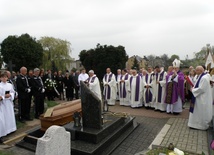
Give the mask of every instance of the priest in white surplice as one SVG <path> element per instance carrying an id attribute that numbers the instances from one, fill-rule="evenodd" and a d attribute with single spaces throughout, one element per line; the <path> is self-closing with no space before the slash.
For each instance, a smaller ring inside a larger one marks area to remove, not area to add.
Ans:
<path id="1" fill-rule="evenodd" d="M 95 75 L 93 70 L 90 70 L 89 73 L 89 77 L 87 81 L 89 83 L 87 83 L 89 87 L 89 88 L 102 102 L 101 92 L 100 88 L 100 84 L 99 80 L 96 75 Z"/>
<path id="2" fill-rule="evenodd" d="M 166 110 L 166 106 L 167 106 L 165 102 L 165 97 L 166 93 L 165 95 L 166 85 L 166 77 L 167 73 L 162 69 L 158 66 L 156 66 L 155 69 L 156 71 L 154 81 L 155 81 L 154 84 L 154 94 L 155 98 L 154 103 L 155 110 L 160 110 L 161 112 L 165 112 Z"/>
<path id="3" fill-rule="evenodd" d="M 148 66 L 148 70 L 146 75 L 145 76 L 144 78 L 143 76 L 143 81 L 144 85 L 143 83 L 144 88 L 143 92 L 144 98 L 143 96 L 144 100 L 144 104 L 147 109 L 149 108 L 153 108 L 154 106 L 153 101 L 154 85 L 154 73 L 151 66 Z"/>
<path id="4" fill-rule="evenodd" d="M 110 105 L 115 105 L 116 97 L 116 82 L 115 75 L 111 72 L 110 68 L 107 68 L 106 71 L 106 73 L 103 78 L 103 84 L 104 88 L 103 92 L 104 96 L 104 99 L 107 100 L 107 104 Z"/>
<path id="5" fill-rule="evenodd" d="M 214 69 L 211 69 L 210 76 L 211 89 L 212 93 L 213 109 L 212 107 L 213 111 L 213 117 L 214 115 Z"/>
<path id="6" fill-rule="evenodd" d="M 130 101 L 129 103 L 130 95 L 128 92 L 129 82 L 130 75 L 128 74 L 126 69 L 123 69 L 122 71 L 122 75 L 119 82 L 119 87 L 118 85 L 119 89 L 119 93 L 120 105 L 129 106 L 130 106 Z"/>
<path id="7" fill-rule="evenodd" d="M 117 72 L 116 78 L 116 82 L 117 88 L 116 86 L 117 90 L 117 93 L 116 100 L 119 101 L 119 93 L 120 89 L 119 85 L 120 79 L 122 75 L 121 73 L 121 69 L 118 69 Z"/>
<path id="8" fill-rule="evenodd" d="M 129 80 L 129 88 L 128 92 L 130 93 L 130 103 L 132 108 L 142 107 L 142 103 L 143 89 L 143 85 L 141 76 L 137 74 L 137 73 L 136 69 L 133 69 L 132 71 L 132 75 Z"/>
<path id="9" fill-rule="evenodd" d="M 7 83 L 8 77 L 7 79 L 7 74 L 8 73 L 4 72 L 1 74 L 1 78 L 0 89 L 4 90 L 0 92 L 3 92 L 0 95 L 1 97 L 2 95 L 2 103 L 1 105 L 5 121 L 5 128 L 6 134 L 8 134 L 17 130 L 16 125 L 14 110 L 14 105 L 13 103 L 15 92 L 12 85 L 13 84 Z"/>
<path id="10" fill-rule="evenodd" d="M 209 127 L 209 123 L 211 122 L 212 118 L 212 96 L 211 92 L 210 79 L 209 74 L 204 73 L 204 70 L 202 66 L 198 66 L 197 68 L 196 66 L 196 73 L 198 76 L 196 83 L 192 89 L 193 96 L 192 100 L 190 104 L 190 111 L 188 125 L 189 127 L 202 130 L 207 130 Z"/>
<path id="11" fill-rule="evenodd" d="M 6 134 L 5 125 L 5 120 L 4 115 L 3 111 L 4 113 L 3 108 L 3 104 L 2 97 L 4 95 L 3 90 L 4 89 L 0 87 L 0 93 L 2 96 L 0 96 L 0 144 L 4 142 L 3 141 L 2 137 L 8 135 Z"/>

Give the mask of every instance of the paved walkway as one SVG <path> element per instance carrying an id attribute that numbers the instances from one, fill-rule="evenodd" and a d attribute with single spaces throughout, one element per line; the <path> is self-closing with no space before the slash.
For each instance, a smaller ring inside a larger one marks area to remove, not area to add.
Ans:
<path id="1" fill-rule="evenodd" d="M 188 120 L 189 119 L 177 118 L 170 118 L 168 122 L 166 123 L 171 126 L 170 127 L 163 140 L 160 145 L 163 146 L 167 146 L 171 143 L 173 143 L 177 148 L 195 153 L 201 154 L 202 152 L 202 151 L 207 155 L 208 155 L 207 133 L 208 132 L 204 131 L 191 129 L 187 126 Z"/>
<path id="2" fill-rule="evenodd" d="M 168 120 L 164 126 L 163 125 L 163 129 L 159 123 L 155 124 L 154 128 L 160 127 L 159 134 L 156 134 L 153 132 L 156 137 L 156 138 L 150 137 L 150 141 L 153 138 L 153 142 L 146 146 L 143 147 L 152 149 L 151 148 L 152 145 L 158 145 L 168 147 L 169 144 L 172 143 L 176 146 L 175 147 L 181 150 L 192 152 L 194 154 L 201 154 L 203 150 L 205 154 L 205 155 L 209 155 L 208 151 L 207 132 L 208 131 L 204 131 L 191 129 L 187 126 L 189 114 L 189 104 L 186 104 L 182 114 L 178 115 L 174 115 L 163 113 L 157 112 L 152 110 L 148 110 L 143 108 L 135 109 L 129 108 L 131 107 L 122 107 L 118 105 L 111 107 L 110 108 L 111 111 L 118 112 L 126 112 L 131 114 L 129 115 L 134 115 L 147 116 L 148 122 L 150 122 L 151 118 L 155 118 L 156 121 L 160 122 L 162 118 L 168 118 Z M 141 152 L 136 153 L 136 155 L 140 155 L 143 150 L 143 148 Z M 148 134 L 150 134 L 150 131 L 147 131 Z M 127 140 L 130 138 L 128 136 Z M 140 125 L 144 125 L 143 123 Z"/>
<path id="3" fill-rule="evenodd" d="M 206 155 L 208 155 L 207 132 L 198 130 L 189 129 L 187 126 L 189 112 L 188 111 L 188 103 L 181 115 L 174 115 L 163 113 L 158 112 L 151 110 L 146 110 L 145 108 L 133 109 L 129 107 L 120 106 L 118 103 L 114 106 L 109 106 L 109 110 L 113 112 L 124 112 L 128 113 L 133 116 L 136 116 L 136 120 L 140 123 L 140 126 L 131 134 L 128 137 L 111 155 L 140 155 L 142 151 L 152 146 L 152 144 L 156 145 L 167 146 L 172 142 L 177 148 L 195 153 L 201 154 L 202 150 Z M 29 155 L 33 155 L 34 153 L 17 147 L 13 147 L 7 150 L 14 152 L 16 154 Z"/>

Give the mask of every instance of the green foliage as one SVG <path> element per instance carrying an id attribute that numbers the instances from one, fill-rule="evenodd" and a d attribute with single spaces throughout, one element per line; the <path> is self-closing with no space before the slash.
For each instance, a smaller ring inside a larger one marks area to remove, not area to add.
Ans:
<path id="1" fill-rule="evenodd" d="M 16 123 L 17 129 L 23 128 L 25 125 L 25 123 L 23 123 L 17 120 Z"/>
<path id="2" fill-rule="evenodd" d="M 51 101 L 45 100 L 45 103 L 47 103 L 47 106 L 48 108 L 53 107 L 59 104 L 55 101 Z"/>
<path id="3" fill-rule="evenodd" d="M 42 48 L 41 44 L 38 43 L 35 38 L 33 38 L 28 34 L 24 34 L 20 36 L 9 36 L 5 39 L 3 41 L 1 44 L 1 55 L 3 56 L 3 60 L 6 64 L 7 63 L 11 60 L 13 64 L 15 64 L 14 70 L 17 71 L 23 66 L 27 67 L 28 69 L 32 69 L 36 67 L 39 67 L 42 63 Z"/>
<path id="4" fill-rule="evenodd" d="M 71 53 L 70 42 L 63 40 L 51 37 L 42 37 L 39 41 L 41 44 L 43 48 L 43 62 L 42 66 L 45 70 L 50 69 L 53 71 L 61 70 L 64 71 L 68 68 L 66 66 L 70 64 L 72 61 L 72 59 L 70 55 Z"/>
<path id="5" fill-rule="evenodd" d="M 134 62 L 132 68 L 136 68 L 136 70 L 139 70 L 139 65 L 137 60 L 135 56 Z"/>
<path id="6" fill-rule="evenodd" d="M 111 68 L 112 73 L 116 73 L 117 69 L 121 69 L 125 68 L 125 64 L 128 59 L 128 57 L 126 53 L 125 48 L 122 46 L 115 47 L 111 45 L 110 46 L 104 45 L 102 47 L 99 43 L 95 49 L 84 50 L 80 52 L 79 56 L 81 61 L 83 65 L 86 69 L 88 72 L 91 68 L 92 69 L 96 72 L 95 73 L 99 79 L 102 79 L 104 74 L 106 73 L 106 68 Z"/>
<path id="7" fill-rule="evenodd" d="M 180 57 L 179 56 L 174 54 L 174 56 L 173 54 L 170 58 L 170 62 L 172 62 L 176 59 L 180 60 Z"/>

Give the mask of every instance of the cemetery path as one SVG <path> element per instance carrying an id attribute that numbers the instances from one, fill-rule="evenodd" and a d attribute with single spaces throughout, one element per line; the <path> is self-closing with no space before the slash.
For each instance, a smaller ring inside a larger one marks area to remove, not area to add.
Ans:
<path id="1" fill-rule="evenodd" d="M 170 118 L 157 118 L 140 116 L 136 116 L 136 120 L 140 125 L 134 131 L 134 132 L 129 135 L 117 148 L 111 155 L 134 155 L 134 154 L 146 149 L 147 149 L 152 142 L 165 124 L 168 120 Z"/>
<path id="2" fill-rule="evenodd" d="M 155 138 L 156 139 L 158 137 L 159 133 L 166 125 L 170 126 L 160 144 L 162 146 L 168 146 L 168 143 L 177 140 L 176 143 L 181 149 L 190 150 L 188 151 L 194 150 L 195 153 L 199 153 L 202 149 L 208 155 L 208 144 L 206 143 L 207 139 L 207 131 L 192 130 L 187 127 L 187 123 L 189 114 L 189 103 L 185 104 L 185 108 L 181 114 L 177 115 L 162 113 L 152 110 L 148 110 L 144 108 L 139 108 L 133 109 L 129 107 L 120 106 L 118 101 L 115 106 L 110 106 L 108 111 L 115 112 L 124 112 L 132 116 L 135 116 L 136 121 L 141 125 L 137 128 L 128 136 L 126 140 L 121 143 L 112 153 L 111 155 L 132 155 L 137 154 L 142 151 L 148 148 Z M 29 155 L 33 155 L 36 153 L 14 146 L 6 150 L 7 146 L 0 145 L 0 150 L 4 149 L 5 150 L 15 152 L 15 154 Z M 27 122 L 30 129 L 40 124 L 39 121 L 34 119 L 34 121 Z M 27 127 L 17 132 L 18 133 L 22 132 L 29 127 Z M 189 146 L 189 142 L 195 143 Z M 182 130 L 182 132 L 179 131 Z M 203 143 L 203 145 L 200 144 Z"/>

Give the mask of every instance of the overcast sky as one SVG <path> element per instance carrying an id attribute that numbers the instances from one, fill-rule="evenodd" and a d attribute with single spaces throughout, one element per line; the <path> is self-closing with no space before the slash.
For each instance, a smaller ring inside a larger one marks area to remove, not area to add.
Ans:
<path id="1" fill-rule="evenodd" d="M 165 53 L 169 56 L 173 54 L 179 55 L 182 60 L 188 55 L 191 59 L 194 52 L 200 51 L 202 47 L 209 43 L 214 46 L 214 0 L 0 0 L 0 42 L 10 35 L 20 35 L 26 33 L 38 39 L 44 36 L 59 38 L 71 42 L 72 56 L 77 60 L 80 50 L 95 48 L 97 43 L 116 46 L 121 45 L 125 47 L 126 51 L 129 56 L 136 55 L 143 56 L 153 54 L 159 56 Z"/>

